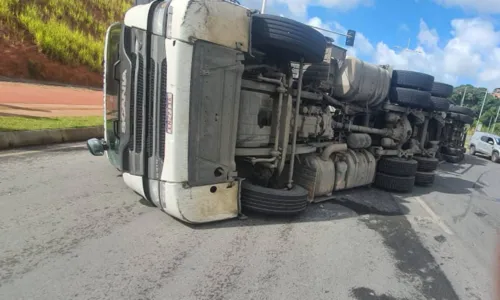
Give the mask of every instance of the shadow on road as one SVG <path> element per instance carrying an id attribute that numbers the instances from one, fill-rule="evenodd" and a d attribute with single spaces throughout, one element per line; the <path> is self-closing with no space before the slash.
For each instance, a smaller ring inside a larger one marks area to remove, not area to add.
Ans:
<path id="1" fill-rule="evenodd" d="M 445 163 L 440 164 L 439 169 L 440 172 L 445 173 L 456 175 L 456 174 L 461 175 L 466 173 L 475 166 L 487 166 L 490 162 L 486 159 L 475 156 L 469 155 L 467 154 L 462 162 L 454 164 L 445 162 Z"/>
<path id="2" fill-rule="evenodd" d="M 435 182 L 434 185 L 427 187 L 422 187 L 416 186 L 413 191 L 411 195 L 416 196 L 420 196 L 434 192 L 446 194 L 456 194 L 454 195 L 463 194 L 470 194 L 475 189 L 480 189 L 484 187 L 480 183 L 456 177 L 453 177 L 444 175 L 436 174 Z"/>
<path id="3" fill-rule="evenodd" d="M 368 188 L 359 188 L 341 192 L 335 194 L 335 199 L 319 203 L 311 203 L 305 212 L 295 217 L 287 217 L 265 216 L 261 214 L 248 212 L 245 219 L 239 219 L 208 224 L 196 225 L 187 225 L 198 230 L 220 228 L 254 226 L 261 226 L 292 223 L 320 222 L 338 220 L 357 217 L 363 215 L 396 216 L 401 216 L 409 213 L 409 209 L 403 204 L 408 202 L 401 196 L 393 194 L 380 190 Z"/>

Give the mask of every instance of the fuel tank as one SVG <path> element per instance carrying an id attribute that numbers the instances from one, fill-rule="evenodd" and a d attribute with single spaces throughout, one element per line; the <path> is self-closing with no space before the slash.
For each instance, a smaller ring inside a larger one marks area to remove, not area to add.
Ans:
<path id="1" fill-rule="evenodd" d="M 332 194 L 332 192 L 344 190 L 371 184 L 374 179 L 376 171 L 376 160 L 372 153 L 363 149 L 352 150 L 348 149 L 347 151 L 334 153 L 328 160 L 323 160 L 319 154 L 315 153 L 301 156 L 298 164 L 294 172 L 294 182 L 309 190 L 309 197 L 311 201 L 316 197 L 325 196 Z"/>
<path id="2" fill-rule="evenodd" d="M 387 98 L 390 86 L 391 78 L 391 73 L 387 70 L 376 65 L 370 64 L 354 57 L 347 57 L 339 69 L 334 84 L 334 95 L 337 99 L 363 106 L 367 105 L 372 107 L 381 104 Z"/>

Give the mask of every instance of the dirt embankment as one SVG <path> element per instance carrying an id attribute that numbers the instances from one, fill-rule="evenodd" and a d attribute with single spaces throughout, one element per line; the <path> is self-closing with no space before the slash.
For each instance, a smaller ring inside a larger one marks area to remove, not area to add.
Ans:
<path id="1" fill-rule="evenodd" d="M 27 79 L 41 81 L 54 82 L 81 86 L 98 87 L 102 87 L 102 74 L 90 70 L 85 66 L 69 66 L 57 61 L 49 59 L 46 55 L 40 52 L 35 44 L 28 41 L 17 41 L 0 39 L 0 76 L 18 79 Z"/>

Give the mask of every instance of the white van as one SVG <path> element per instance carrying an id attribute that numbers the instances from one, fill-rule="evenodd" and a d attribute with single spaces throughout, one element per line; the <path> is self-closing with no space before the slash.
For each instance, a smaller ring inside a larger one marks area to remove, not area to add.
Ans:
<path id="1" fill-rule="evenodd" d="M 480 154 L 489 156 L 493 162 L 499 162 L 500 158 L 500 137 L 496 135 L 484 132 L 475 132 L 470 141 L 470 155 Z"/>

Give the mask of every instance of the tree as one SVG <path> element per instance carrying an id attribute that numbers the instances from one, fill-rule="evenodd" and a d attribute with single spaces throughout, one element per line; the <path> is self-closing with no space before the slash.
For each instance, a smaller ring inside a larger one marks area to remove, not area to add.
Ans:
<path id="1" fill-rule="evenodd" d="M 468 107 L 474 110 L 478 117 L 480 112 L 485 93 L 487 92 L 487 89 L 483 87 L 478 88 L 468 84 L 466 85 L 462 85 L 454 88 L 453 94 L 448 98 L 457 105 L 460 105 L 464 92 L 465 88 L 467 88 L 464 100 L 464 106 Z M 489 125 L 490 119 L 493 123 L 496 116 L 498 107 L 500 104 L 500 99 L 496 98 L 488 93 L 481 118 L 479 121 L 483 124 L 483 129 Z M 500 127 L 497 123 L 496 129 L 500 129 Z"/>

